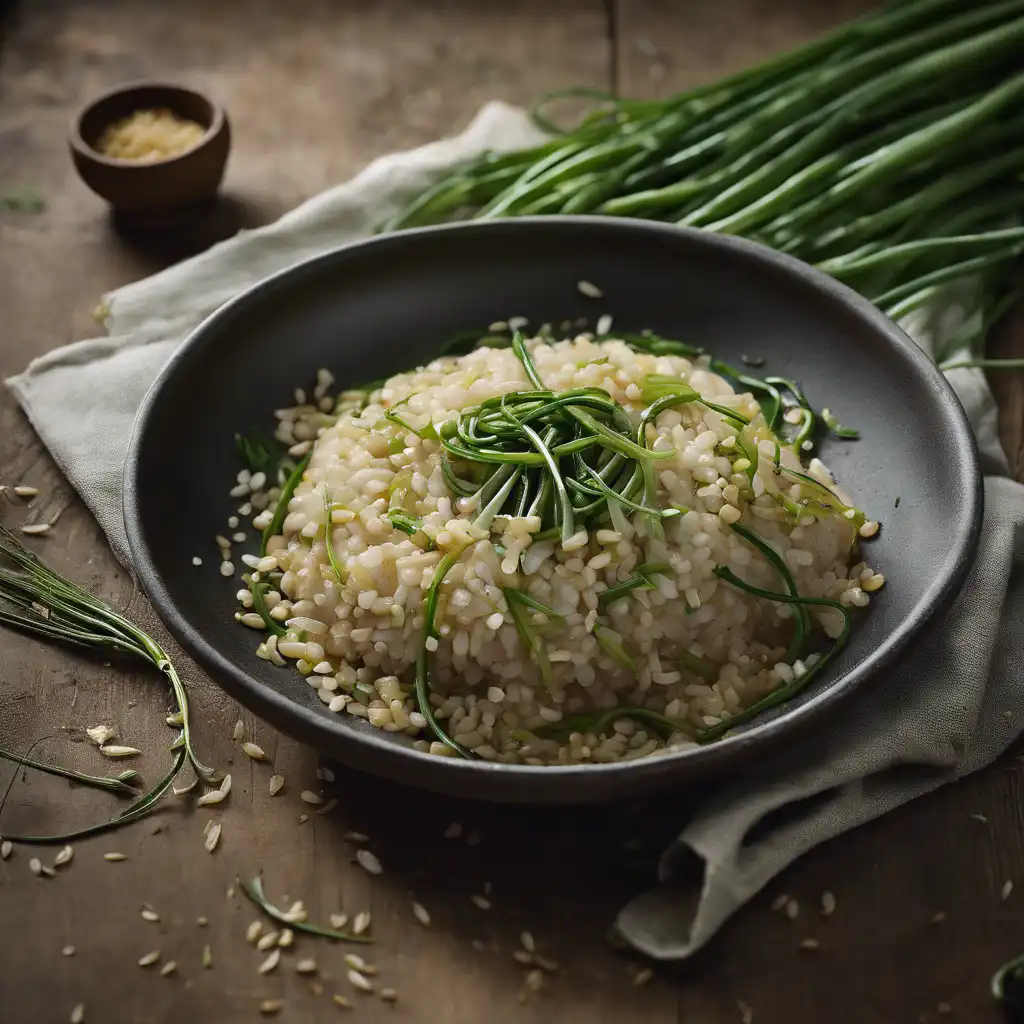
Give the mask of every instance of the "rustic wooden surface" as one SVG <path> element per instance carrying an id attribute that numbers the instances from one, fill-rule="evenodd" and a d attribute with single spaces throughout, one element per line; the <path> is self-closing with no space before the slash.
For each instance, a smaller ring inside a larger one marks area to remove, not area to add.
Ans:
<path id="1" fill-rule="evenodd" d="M 344 1020 L 329 995 L 343 991 L 356 1005 L 352 1020 L 430 1022 L 613 1022 L 725 1024 L 741 1020 L 739 1000 L 752 1007 L 756 1023 L 893 1021 L 944 1020 L 996 1021 L 986 982 L 994 965 L 1023 948 L 1024 851 L 1020 767 L 1014 757 L 811 853 L 738 915 L 690 964 L 660 969 L 646 988 L 632 985 L 639 961 L 610 949 L 604 938 L 617 907 L 654 877 L 657 852 L 686 815 L 677 798 L 648 805 L 555 813 L 455 803 L 350 774 L 323 788 L 339 799 L 335 812 L 300 823 L 300 790 L 318 787 L 316 757 L 237 709 L 183 659 L 200 720 L 200 745 L 208 760 L 234 768 L 235 788 L 223 811 L 173 808 L 115 835 L 75 845 L 75 860 L 52 880 L 33 878 L 24 846 L 0 866 L 0 1019 L 17 1024 L 64 1022 L 82 1001 L 89 1023 L 256 1020 L 261 998 L 285 999 L 280 1021 Z M 797 43 L 865 6 L 858 0 L 822 5 L 813 0 L 609 0 L 419 3 L 407 0 L 139 4 L 126 0 L 36 0 L 7 10 L 0 45 L 0 188 L 29 183 L 47 198 L 42 214 L 0 213 L 0 377 L 18 371 L 34 356 L 94 331 L 89 314 L 103 291 L 147 274 L 245 225 L 263 223 L 385 152 L 460 128 L 488 97 L 523 103 L 545 89 L 581 83 L 658 96 Z M 118 81 L 159 74 L 209 87 L 229 107 L 236 137 L 221 211 L 198 229 L 157 244 L 117 234 L 102 204 L 77 181 L 66 156 L 64 134 L 72 112 L 91 95 Z M 4 633 L 0 637 L 0 743 L 103 771 L 82 730 L 91 723 L 113 720 L 125 741 L 146 751 L 138 766 L 151 778 L 161 769 L 166 695 L 152 676 L 117 670 Z M 6 391 L 0 391 L 0 482 L 35 484 L 41 496 L 10 514 L 41 519 L 62 510 L 59 526 L 39 546 L 54 563 L 145 622 L 154 620 Z M 293 955 L 266 978 L 243 933 L 256 914 L 230 887 L 236 875 L 260 871 L 279 902 L 302 898 L 318 920 L 338 911 L 372 910 L 375 944 L 367 955 L 400 996 L 395 1007 L 352 991 L 339 947 L 302 939 L 298 949 L 320 962 L 319 982 L 296 975 Z M 3 768 L 3 828 L 39 831 L 81 826 L 110 810 L 104 797 Z M 524 971 L 510 958 L 525 927 L 562 967 L 541 996 L 519 1003 Z M 1024 400 L 1020 377 L 998 381 L 1004 443 L 1020 474 Z M 353 864 L 348 830 L 366 832 L 387 868 L 376 880 Z M 238 717 L 274 765 L 252 764 L 230 740 Z M 179 966 L 170 978 L 136 966 L 139 956 L 156 949 Z M 804 908 L 795 923 L 767 910 L 777 893 L 790 892 Z M 1021 318 L 992 342 L 999 354 L 1023 353 Z M 212 817 L 224 823 L 221 846 L 212 857 L 202 849 L 202 827 Z M 835 891 L 839 910 L 826 922 L 813 910 L 823 889 Z M 430 909 L 434 923 L 426 930 L 411 917 L 412 897 Z M 490 883 L 493 910 L 481 911 L 468 899 Z M 279 797 L 267 795 L 272 770 L 288 780 Z M 818 953 L 797 950 L 805 935 L 820 939 Z M 442 838 L 450 821 L 464 825 L 461 839 Z M 140 918 L 143 902 L 158 909 L 160 923 Z M 1006 879 L 1017 880 L 1019 892 L 999 900 Z M 115 849 L 130 859 L 110 864 L 101 855 Z M 209 943 L 214 967 L 199 965 Z"/>

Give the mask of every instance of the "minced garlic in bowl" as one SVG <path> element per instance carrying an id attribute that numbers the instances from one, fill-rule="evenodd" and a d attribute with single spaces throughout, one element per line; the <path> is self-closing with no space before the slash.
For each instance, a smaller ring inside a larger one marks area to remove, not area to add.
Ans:
<path id="1" fill-rule="evenodd" d="M 129 116 L 113 123 L 105 129 L 95 145 L 95 149 L 101 154 L 108 157 L 142 163 L 150 163 L 177 156 L 194 147 L 206 133 L 207 129 L 199 123 L 179 116 L 168 108 L 138 110 Z"/>

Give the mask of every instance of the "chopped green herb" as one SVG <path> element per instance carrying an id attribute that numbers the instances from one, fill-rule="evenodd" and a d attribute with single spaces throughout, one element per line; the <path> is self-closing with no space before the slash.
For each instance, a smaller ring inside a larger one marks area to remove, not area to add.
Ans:
<path id="1" fill-rule="evenodd" d="M 504 588 L 503 592 L 509 612 L 512 618 L 521 642 L 537 665 L 545 688 L 550 691 L 552 687 L 552 669 L 547 653 L 546 642 L 530 619 L 528 612 L 532 610 L 545 615 L 551 623 L 560 623 L 565 620 L 551 609 L 516 588 Z"/>
<path id="2" fill-rule="evenodd" d="M 271 480 L 282 455 L 277 445 L 258 432 L 253 431 L 250 435 L 235 434 L 234 438 L 236 450 L 243 466 L 252 473 L 263 472 Z"/>
<path id="3" fill-rule="evenodd" d="M 347 574 L 340 564 L 335 551 L 333 539 L 333 512 L 335 507 L 325 483 L 323 490 L 323 499 L 325 514 L 324 536 L 326 553 L 330 567 L 335 576 L 337 582 L 343 584 L 347 579 Z"/>
<path id="4" fill-rule="evenodd" d="M 267 584 L 263 579 L 255 583 L 250 575 L 248 583 L 249 589 L 253 599 L 253 609 L 263 620 L 268 631 L 278 636 L 284 636 L 287 631 L 282 625 L 270 616 L 265 599 Z"/>
<path id="5" fill-rule="evenodd" d="M 46 208 L 46 202 L 39 193 L 29 187 L 21 187 L 0 195 L 0 205 L 10 211 L 26 213 L 40 213 Z"/>
<path id="6" fill-rule="evenodd" d="M 260 556 L 266 555 L 268 542 L 270 538 L 281 533 L 283 524 L 286 517 L 289 503 L 300 481 L 312 455 L 312 448 L 300 461 L 295 467 L 283 485 L 271 522 L 264 531 L 261 539 Z"/>
<path id="7" fill-rule="evenodd" d="M 824 408 L 821 412 L 822 418 L 831 433 L 840 438 L 855 440 L 860 438 L 860 432 L 852 428 L 846 428 L 840 425 L 838 421 L 828 408 Z"/>
<path id="8" fill-rule="evenodd" d="M 655 575 L 668 575 L 671 571 L 671 567 L 664 563 L 645 563 L 637 567 L 627 580 L 608 588 L 599 595 L 598 602 L 599 610 L 603 610 L 613 603 L 626 597 L 635 590 L 642 589 L 656 589 L 656 585 L 650 578 Z"/>
<path id="9" fill-rule="evenodd" d="M 608 627 L 596 624 L 593 631 L 595 638 L 602 649 L 631 672 L 636 674 L 636 664 L 634 660 L 625 649 L 621 635 Z"/>
<path id="10" fill-rule="evenodd" d="M 415 685 L 418 711 L 425 717 L 430 728 L 438 739 L 465 759 L 475 759 L 475 754 L 448 735 L 438 720 L 430 701 L 429 667 L 430 663 L 431 644 L 436 644 L 438 638 L 436 613 L 440 589 L 447 574 L 466 551 L 474 547 L 477 542 L 471 541 L 464 546 L 447 552 L 438 563 L 426 594 L 424 605 L 424 623 L 422 639 L 417 655 Z"/>
<path id="11" fill-rule="evenodd" d="M 994 974 L 990 983 L 990 989 L 993 997 L 1002 1005 L 1010 1022 L 1019 1022 L 1024 1020 L 1024 954 L 1002 965 Z"/>
<path id="12" fill-rule="evenodd" d="M 844 624 L 841 633 L 828 650 L 809 668 L 790 683 L 786 683 L 759 700 L 715 725 L 701 731 L 699 738 L 701 742 L 710 742 L 742 723 L 750 720 L 768 709 L 786 703 L 794 697 L 842 651 L 848 639 L 852 623 L 851 611 L 839 602 L 834 600 L 776 593 L 752 586 L 739 578 L 728 567 L 718 566 L 714 571 L 717 576 L 736 587 L 761 598 L 798 607 L 803 606 L 820 606 L 833 608 L 842 614 Z"/>

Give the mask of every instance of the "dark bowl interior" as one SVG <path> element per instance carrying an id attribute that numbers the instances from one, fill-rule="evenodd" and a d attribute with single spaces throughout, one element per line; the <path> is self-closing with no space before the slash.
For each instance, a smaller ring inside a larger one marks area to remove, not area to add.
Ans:
<path id="1" fill-rule="evenodd" d="M 142 82 L 121 86 L 99 97 L 82 110 L 71 126 L 69 144 L 74 163 L 84 182 L 117 209 L 131 213 L 158 213 L 179 210 L 201 203 L 215 194 L 223 177 L 230 145 L 230 128 L 223 109 L 200 92 L 179 85 L 151 82 Z M 107 127 L 137 111 L 165 108 L 208 129 L 196 146 L 178 155 L 150 163 L 122 160 L 105 156 L 94 148 Z"/>
<path id="2" fill-rule="evenodd" d="M 797 262 L 747 242 L 641 222 L 582 218 L 481 223 L 385 236 L 327 254 L 265 281 L 212 316 L 184 344 L 151 390 L 137 423 L 126 472 L 125 520 L 140 582 L 171 631 L 231 694 L 277 727 L 354 766 L 403 781 L 463 796 L 527 802 L 581 802 L 615 798 L 713 773 L 751 771 L 761 753 L 831 713 L 888 664 L 926 620 L 956 593 L 973 554 L 981 512 L 981 481 L 974 444 L 961 407 L 941 375 L 905 335 L 856 294 Z M 236 581 L 220 577 L 214 538 L 238 503 L 227 496 L 238 468 L 232 435 L 272 424 L 272 409 L 289 404 L 294 387 L 308 385 L 320 365 L 330 368 L 342 386 L 388 374 L 429 358 L 454 332 L 514 316 L 528 316 L 533 324 L 611 313 L 620 329 L 646 329 L 698 343 L 730 362 L 752 355 L 766 358 L 765 371 L 796 377 L 817 407 L 829 406 L 843 423 L 861 428 L 860 442 L 825 440 L 821 455 L 868 513 L 884 523 L 868 554 L 890 581 L 860 620 L 844 655 L 795 702 L 708 746 L 613 765 L 534 768 L 436 758 L 413 751 L 405 741 L 327 710 L 299 674 L 255 659 L 256 634 L 234 623 Z M 600 300 L 584 297 L 575 286 L 583 278 L 604 289 Z"/>

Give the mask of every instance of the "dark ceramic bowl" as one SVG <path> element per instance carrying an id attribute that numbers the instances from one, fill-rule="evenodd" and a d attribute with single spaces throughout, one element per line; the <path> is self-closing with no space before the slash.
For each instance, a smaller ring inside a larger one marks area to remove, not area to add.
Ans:
<path id="1" fill-rule="evenodd" d="M 405 782 L 462 796 L 521 802 L 596 802 L 715 774 L 757 772 L 762 755 L 842 711 L 957 593 L 975 550 L 981 514 L 981 479 L 973 438 L 958 400 L 936 368 L 904 334 L 864 299 L 802 263 L 746 241 L 651 223 L 597 218 L 554 218 L 473 223 L 379 237 L 315 258 L 261 283 L 216 312 L 186 340 L 152 387 L 137 420 L 125 476 L 125 522 L 140 584 L 173 634 L 230 694 L 275 726 L 347 764 Z M 412 750 L 407 739 L 329 711 L 293 668 L 280 669 L 255 658 L 256 634 L 234 623 L 236 580 L 221 578 L 213 539 L 238 504 L 227 496 L 238 468 L 232 435 L 272 423 L 272 412 L 326 365 L 344 387 L 426 361 L 455 332 L 513 316 L 528 316 L 534 325 L 607 313 L 620 329 L 655 331 L 701 344 L 730 362 L 761 355 L 768 371 L 797 378 L 816 405 L 832 407 L 841 422 L 861 428 L 861 441 L 825 440 L 821 455 L 869 513 L 884 523 L 868 554 L 890 581 L 873 599 L 841 657 L 798 698 L 712 744 L 625 763 L 540 768 L 433 757 Z M 583 278 L 603 288 L 602 300 L 585 298 L 576 287 Z"/>
<path id="2" fill-rule="evenodd" d="M 86 185 L 120 212 L 140 221 L 150 219 L 155 222 L 178 219 L 200 208 L 214 197 L 222 180 L 230 148 L 230 126 L 224 109 L 202 93 L 181 86 L 156 82 L 139 82 L 120 86 L 104 94 L 84 108 L 73 121 L 69 134 L 69 146 L 75 167 Z M 196 145 L 178 155 L 154 162 L 139 162 L 106 157 L 94 148 L 106 127 L 138 110 L 165 108 L 206 128 L 206 133 Z"/>

